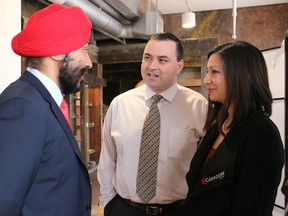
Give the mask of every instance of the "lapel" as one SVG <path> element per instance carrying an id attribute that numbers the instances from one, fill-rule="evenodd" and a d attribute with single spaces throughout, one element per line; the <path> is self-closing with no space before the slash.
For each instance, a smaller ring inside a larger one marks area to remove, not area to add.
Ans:
<path id="1" fill-rule="evenodd" d="M 212 146 L 218 135 L 218 129 L 215 125 L 211 133 L 207 134 L 205 138 L 193 158 L 191 165 L 190 170 L 187 176 L 187 180 L 190 188 L 193 189 L 189 192 L 189 196 L 191 196 L 211 190 L 224 185 L 228 184 L 232 182 L 235 176 L 235 168 L 237 156 L 240 147 L 239 140 L 235 137 L 239 137 L 233 132 L 233 128 L 224 139 L 210 160 L 204 165 L 207 156 L 212 147 Z"/>
<path id="2" fill-rule="evenodd" d="M 78 146 L 74 135 L 68 123 L 62 113 L 62 112 L 59 107 L 54 100 L 51 95 L 45 87 L 34 75 L 27 71 L 26 70 L 20 78 L 21 81 L 27 82 L 33 86 L 42 96 L 44 100 L 45 100 L 50 104 L 50 108 L 64 130 L 67 137 L 72 148 L 77 156 L 83 164 L 86 167 L 85 163 Z"/>

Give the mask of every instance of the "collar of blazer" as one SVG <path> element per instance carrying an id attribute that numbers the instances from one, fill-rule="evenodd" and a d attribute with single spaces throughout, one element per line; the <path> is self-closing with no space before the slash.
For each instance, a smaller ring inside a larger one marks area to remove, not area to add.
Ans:
<path id="1" fill-rule="evenodd" d="M 42 96 L 50 105 L 51 109 L 55 116 L 56 117 L 63 128 L 68 139 L 73 149 L 77 156 L 86 168 L 86 166 L 84 160 L 78 146 L 74 135 L 68 123 L 62 113 L 59 107 L 54 100 L 51 95 L 42 83 L 32 74 L 27 71 L 26 70 L 20 78 L 20 80 L 30 83 Z"/>

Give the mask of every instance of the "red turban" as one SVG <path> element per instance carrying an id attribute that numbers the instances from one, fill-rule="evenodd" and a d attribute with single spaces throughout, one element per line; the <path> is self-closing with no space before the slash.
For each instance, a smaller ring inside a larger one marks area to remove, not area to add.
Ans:
<path id="1" fill-rule="evenodd" d="M 81 8 L 75 6 L 69 7 L 59 4 L 51 4 L 51 5 L 33 14 L 28 21 L 25 29 L 14 37 L 11 43 L 13 51 L 20 56 L 30 56 L 41 57 L 65 54 L 81 48 L 89 41 L 92 25 L 88 17 Z"/>

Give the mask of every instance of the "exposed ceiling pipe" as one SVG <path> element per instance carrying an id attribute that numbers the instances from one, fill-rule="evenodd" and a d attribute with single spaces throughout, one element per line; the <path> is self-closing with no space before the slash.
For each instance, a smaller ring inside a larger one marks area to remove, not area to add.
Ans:
<path id="1" fill-rule="evenodd" d="M 94 29 L 106 36 L 108 36 L 110 38 L 114 39 L 116 41 L 120 42 L 122 44 L 126 44 L 126 43 L 125 39 L 121 39 L 110 34 L 103 30 L 98 28 L 99 29 L 95 29 L 93 26 L 93 30 Z M 95 36 L 94 34 L 94 39 L 96 39 L 96 42 L 99 37 L 95 37 Z"/>
<path id="2" fill-rule="evenodd" d="M 47 6 L 49 6 L 51 4 L 45 0 L 39 0 L 37 1 Z"/>
<path id="3" fill-rule="evenodd" d="M 114 36 L 121 38 L 133 38 L 134 36 L 132 30 L 132 26 L 130 25 L 123 24 L 119 22 L 115 19 L 95 6 L 95 5 L 88 1 L 78 0 L 48 0 L 53 3 L 63 4 L 69 6 L 78 6 L 83 9 L 95 27 L 97 28 L 97 27 Z"/>
<path id="4" fill-rule="evenodd" d="M 131 24 L 123 24 L 118 21 L 100 9 L 89 1 L 85 0 L 49 0 L 49 2 L 54 3 L 63 4 L 69 6 L 78 6 L 84 10 L 87 15 L 90 19 L 93 25 L 93 28 L 102 33 L 124 44 L 126 43 L 124 38 L 131 38 L 148 39 L 149 35 L 153 34 L 157 32 L 163 32 L 163 20 L 161 16 L 157 12 L 153 11 L 153 12 L 149 11 L 144 14 L 140 19 L 136 21 Z M 119 39 L 122 38 L 123 40 Z"/>
<path id="5" fill-rule="evenodd" d="M 113 7 L 103 0 L 88 0 L 92 3 L 97 6 L 102 10 L 114 18 L 122 23 L 126 24 L 130 24 L 133 23 L 116 10 Z"/>

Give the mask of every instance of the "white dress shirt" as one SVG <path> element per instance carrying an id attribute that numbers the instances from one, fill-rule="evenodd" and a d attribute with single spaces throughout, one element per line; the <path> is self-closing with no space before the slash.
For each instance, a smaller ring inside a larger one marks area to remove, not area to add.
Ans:
<path id="1" fill-rule="evenodd" d="M 199 139 L 205 135 L 203 129 L 206 118 L 208 104 L 205 98 L 200 94 L 192 90 L 176 84 L 161 94 L 163 97 L 157 105 L 159 109 L 161 118 L 161 128 L 159 154 L 157 174 L 157 183 L 156 196 L 148 202 L 153 203 L 166 204 L 185 199 L 188 191 L 188 187 L 186 181 L 186 174 L 189 168 L 191 160 L 196 150 Z M 122 197 L 137 202 L 142 203 L 136 192 L 136 181 L 138 169 L 138 162 L 141 136 L 143 124 L 146 116 L 149 111 L 152 101 L 152 97 L 155 93 L 147 86 L 146 85 L 130 90 L 114 98 L 110 105 L 105 117 L 103 128 L 103 139 L 98 171 L 98 180 L 100 184 L 100 202 L 105 205 L 118 193 Z"/>

